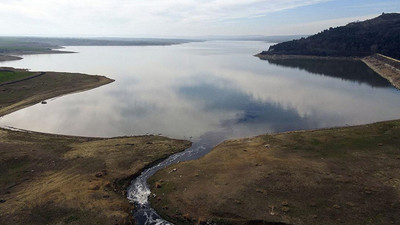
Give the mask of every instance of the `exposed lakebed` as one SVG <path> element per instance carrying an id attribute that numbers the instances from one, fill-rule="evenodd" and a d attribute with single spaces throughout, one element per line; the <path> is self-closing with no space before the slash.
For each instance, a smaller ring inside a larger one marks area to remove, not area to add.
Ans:
<path id="1" fill-rule="evenodd" d="M 80 53 L 60 55 L 30 55 L 19 61 L 0 63 L 0 66 L 10 66 L 20 68 L 27 68 L 38 71 L 62 71 L 104 75 L 116 80 L 114 83 L 89 91 L 69 95 L 48 101 L 46 105 L 40 104 L 10 114 L 0 119 L 0 125 L 36 131 L 61 134 L 106 137 L 128 135 L 159 134 L 171 137 L 189 139 L 194 142 L 193 147 L 180 155 L 175 155 L 159 167 L 178 161 L 197 158 L 206 153 L 216 144 L 226 139 L 275 132 L 361 124 L 399 118 L 400 106 L 400 92 L 361 62 L 336 60 L 331 61 L 315 60 L 268 61 L 260 60 L 252 55 L 268 48 L 268 44 L 260 42 L 230 42 L 214 41 L 193 43 L 171 46 L 143 47 L 68 47 L 66 50 Z M 145 198 L 149 194 L 145 187 L 135 195 L 144 194 L 143 206 L 147 204 Z M 143 177 L 143 182 L 156 170 L 153 169 Z"/>

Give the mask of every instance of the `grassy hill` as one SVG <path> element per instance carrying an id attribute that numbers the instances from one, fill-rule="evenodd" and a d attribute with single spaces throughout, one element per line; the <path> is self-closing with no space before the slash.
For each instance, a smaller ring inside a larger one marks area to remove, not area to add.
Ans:
<path id="1" fill-rule="evenodd" d="M 281 43 L 271 46 L 268 51 L 261 52 L 261 55 L 302 55 L 325 56 L 365 56 L 372 55 L 376 53 L 380 53 L 395 58 L 400 59 L 400 13 L 391 13 L 389 14 L 382 14 L 381 16 L 368 20 L 360 22 L 354 22 L 344 26 L 334 28 L 330 28 L 310 37 Z"/>

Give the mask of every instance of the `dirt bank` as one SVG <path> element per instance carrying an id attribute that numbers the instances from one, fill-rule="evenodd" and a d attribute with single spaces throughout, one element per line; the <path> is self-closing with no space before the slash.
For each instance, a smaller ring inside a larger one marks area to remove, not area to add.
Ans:
<path id="1" fill-rule="evenodd" d="M 390 121 L 361 126 L 294 132 L 260 136 L 252 138 L 226 141 L 216 147 L 206 156 L 198 160 L 177 164 L 160 171 L 150 179 L 151 190 L 156 196 L 151 199 L 152 205 L 163 217 L 179 224 L 193 224 L 213 221 L 223 224 L 275 224 L 279 223 L 303 225 L 336 224 L 396 224 L 400 219 L 400 121 Z"/>

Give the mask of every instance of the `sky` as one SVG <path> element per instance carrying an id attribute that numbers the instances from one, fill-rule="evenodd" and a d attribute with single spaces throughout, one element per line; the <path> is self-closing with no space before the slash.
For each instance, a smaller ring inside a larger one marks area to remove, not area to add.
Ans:
<path id="1" fill-rule="evenodd" d="M 330 27 L 340 26 L 358 20 L 364 20 L 375 17 L 385 12 L 400 12 L 400 0 L 395 0 L 0 0 L 0 36 L 53 36 L 76 37 L 181 37 L 220 35 L 294 35 L 313 34 Z"/>

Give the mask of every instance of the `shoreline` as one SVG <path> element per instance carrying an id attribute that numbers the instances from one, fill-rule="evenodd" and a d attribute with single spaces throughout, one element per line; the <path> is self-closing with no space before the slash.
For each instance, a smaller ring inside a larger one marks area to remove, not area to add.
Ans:
<path id="1" fill-rule="evenodd" d="M 173 139 L 166 137 L 149 135 L 116 137 L 106 138 L 53 134 L 2 127 L 0 131 L 0 156 L 0 220 L 15 224 L 24 224 L 28 223 L 39 224 L 76 222 L 82 224 L 133 224 L 134 220 L 131 213 L 134 206 L 127 201 L 125 188 L 129 185 L 133 176 L 137 176 L 140 172 L 175 153 L 185 150 L 191 145 L 190 141 Z M 104 76 L 55 72 L 36 72 L 6 67 L 0 67 L 6 72 L 13 74 L 25 74 L 23 78 L 12 81 L 5 81 L 0 88 L 3 95 L 0 104 L 0 117 L 15 111 L 54 97 L 90 90 L 115 81 Z"/>
<path id="2" fill-rule="evenodd" d="M 7 55 L 0 55 L 0 62 L 12 61 L 21 60 L 22 58 L 22 57 Z"/>
<path id="3" fill-rule="evenodd" d="M 17 99 L 11 99 L 14 97 L 10 96 L 7 104 L 0 103 L 0 117 L 21 109 L 41 102 L 48 99 L 74 93 L 86 91 L 92 89 L 114 82 L 115 81 L 104 76 L 94 75 L 89 75 L 77 73 L 47 72 L 32 71 L 5 67 L 0 67 L 0 69 L 10 69 L 15 72 L 22 72 L 26 71 L 34 74 L 36 73 L 40 73 L 41 77 L 35 77 L 30 80 L 21 80 L 21 82 L 15 82 L 8 84 L 5 81 L 0 88 L 5 94 L 21 91 L 26 91 L 26 84 L 34 85 L 39 88 L 48 82 L 48 85 L 54 85 L 50 82 L 54 80 L 56 87 L 50 88 L 43 88 L 39 91 L 37 90 L 31 90 L 27 91 L 34 94 L 26 94 L 25 96 L 21 96 Z M 70 79 L 70 83 L 62 84 L 63 79 Z M 74 80 L 71 79 L 74 74 L 75 75 Z"/>
<path id="4" fill-rule="evenodd" d="M 260 54 L 253 55 L 263 60 L 274 59 L 320 59 L 339 60 L 358 60 L 361 58 L 359 57 L 343 57 L 325 56 L 321 56 L 303 55 L 282 55 L 278 54 L 274 55 L 267 55 L 259 53 Z"/>
<path id="5" fill-rule="evenodd" d="M 376 54 L 371 56 L 363 57 L 342 57 L 320 56 L 296 55 L 264 55 L 266 54 L 259 54 L 253 55 L 261 60 L 276 59 L 284 60 L 289 59 L 318 59 L 341 60 L 354 60 L 361 61 L 365 64 L 371 69 L 382 77 L 387 80 L 396 88 L 400 90 L 400 61 L 380 54 Z"/>
<path id="6" fill-rule="evenodd" d="M 400 155 L 398 151 L 399 141 L 400 119 L 353 126 L 304 130 L 260 135 L 252 137 L 226 140 L 213 148 L 206 156 L 197 160 L 179 163 L 161 170 L 148 180 L 154 197 L 150 198 L 151 205 L 164 218 L 179 224 L 203 224 L 207 222 L 226 224 L 335 224 L 341 223 L 364 224 L 368 221 L 372 224 L 389 224 L 400 219 L 400 197 L 396 194 L 400 189 L 398 185 L 399 175 L 394 172 L 400 169 L 399 163 Z M 327 199 L 326 193 L 332 193 Z M 175 172 L 169 173 L 173 167 Z M 389 216 L 376 217 L 385 214 Z"/>
<path id="7" fill-rule="evenodd" d="M 395 59 L 389 58 L 384 58 L 387 56 L 377 55 L 373 55 L 375 56 L 370 56 L 362 58 L 361 61 L 363 62 L 373 70 L 384 78 L 388 80 L 393 86 L 400 90 L 400 63 L 399 61 L 395 61 Z"/>

